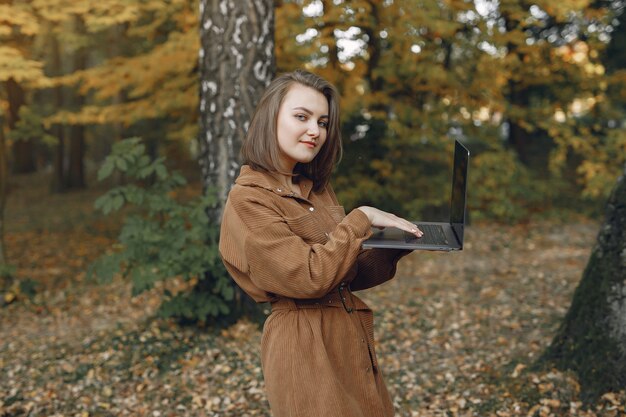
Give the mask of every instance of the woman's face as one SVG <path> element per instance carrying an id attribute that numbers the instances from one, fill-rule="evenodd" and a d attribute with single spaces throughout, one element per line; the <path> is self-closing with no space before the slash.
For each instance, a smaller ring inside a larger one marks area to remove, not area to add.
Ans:
<path id="1" fill-rule="evenodd" d="M 312 161 L 319 152 L 326 140 L 329 117 L 328 101 L 323 94 L 311 88 L 295 83 L 289 89 L 279 109 L 277 121 L 277 138 L 281 156 L 282 168 L 292 172 L 297 163 L 307 163 Z"/>

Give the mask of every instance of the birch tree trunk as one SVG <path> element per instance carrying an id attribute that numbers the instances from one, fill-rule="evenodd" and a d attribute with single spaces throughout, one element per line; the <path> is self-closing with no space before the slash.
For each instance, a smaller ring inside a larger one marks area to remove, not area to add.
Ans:
<path id="1" fill-rule="evenodd" d="M 605 392 L 618 391 L 626 388 L 626 165 L 624 173 L 618 180 L 607 203 L 606 216 L 580 283 L 574 294 L 571 306 L 555 338 L 543 357 L 556 365 L 561 369 L 572 369 L 579 375 L 582 398 L 591 403 Z"/>
<path id="2" fill-rule="evenodd" d="M 272 0 L 200 0 L 200 28 L 201 44 L 199 53 L 200 93 L 199 163 L 202 171 L 204 193 L 218 193 L 219 205 L 207 213 L 211 224 L 218 226 L 228 192 L 239 172 L 240 163 L 239 156 L 241 145 L 257 102 L 274 75 L 274 6 Z M 235 285 L 234 281 L 230 280 L 234 295 L 232 300 L 223 300 L 228 304 L 230 319 L 245 315 L 254 318 L 263 316 L 260 308 Z M 193 288 L 196 293 L 211 293 L 225 271 L 205 271 L 204 278 Z"/>
<path id="3" fill-rule="evenodd" d="M 201 47 L 199 53 L 200 79 L 200 101 L 199 157 L 205 192 L 214 188 L 219 192 L 220 208 L 211 215 L 213 221 L 218 221 L 227 194 L 239 171 L 239 150 L 255 106 L 263 91 L 274 76 L 274 17 L 273 0 L 244 0 L 240 1 L 200 0 L 200 25 Z"/>

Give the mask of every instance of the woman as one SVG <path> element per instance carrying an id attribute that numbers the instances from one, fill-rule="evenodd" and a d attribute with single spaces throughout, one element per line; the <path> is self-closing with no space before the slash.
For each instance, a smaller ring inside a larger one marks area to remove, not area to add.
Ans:
<path id="1" fill-rule="evenodd" d="M 258 302 L 271 302 L 272 311 L 264 326 L 261 349 L 261 356 L 268 401 L 275 417 L 345 417 L 394 416 L 393 407 L 379 370 L 374 349 L 372 310 L 351 291 L 373 287 L 391 279 L 395 273 L 397 262 L 407 251 L 373 249 L 365 251 L 360 246 L 371 234 L 371 227 L 397 227 L 420 237 L 423 233 L 408 221 L 372 207 L 359 207 L 346 215 L 329 184 L 329 178 L 341 151 L 338 94 L 333 86 L 318 76 L 303 70 L 280 75 L 268 86 L 255 111 L 242 148 L 243 166 L 225 205 L 221 229 L 220 252 L 227 269 L 240 287 Z"/>

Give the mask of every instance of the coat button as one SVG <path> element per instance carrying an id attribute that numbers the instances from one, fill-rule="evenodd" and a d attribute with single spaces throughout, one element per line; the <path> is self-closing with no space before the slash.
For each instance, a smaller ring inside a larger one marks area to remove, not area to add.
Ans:
<path id="1" fill-rule="evenodd" d="M 277 188 L 276 191 L 278 192 L 282 192 L 282 189 L 281 188 Z"/>
<path id="2" fill-rule="evenodd" d="M 310 207 L 309 210 L 309 211 L 313 212 L 315 210 L 314 207 Z"/>

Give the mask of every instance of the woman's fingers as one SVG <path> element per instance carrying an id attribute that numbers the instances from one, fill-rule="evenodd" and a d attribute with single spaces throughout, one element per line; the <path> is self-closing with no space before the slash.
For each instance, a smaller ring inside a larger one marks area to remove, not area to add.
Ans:
<path id="1" fill-rule="evenodd" d="M 423 234 L 416 225 L 407 220 L 390 213 L 368 206 L 358 207 L 362 211 L 367 215 L 373 227 L 381 228 L 390 227 L 394 227 L 413 234 L 420 238 Z"/>
<path id="2" fill-rule="evenodd" d="M 416 225 L 409 221 L 401 218 L 397 218 L 398 222 L 394 227 L 396 227 L 407 232 L 414 234 L 418 237 L 424 236 L 423 235 L 423 233 Z"/>

